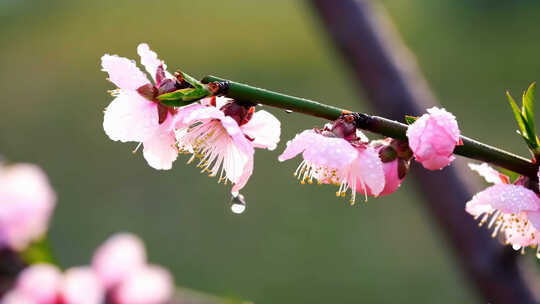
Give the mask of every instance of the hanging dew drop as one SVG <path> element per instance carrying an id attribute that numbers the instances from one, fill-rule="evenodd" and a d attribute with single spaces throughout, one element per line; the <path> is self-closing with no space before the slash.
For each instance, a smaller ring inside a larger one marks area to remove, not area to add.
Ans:
<path id="1" fill-rule="evenodd" d="M 242 214 L 246 209 L 246 203 L 245 199 L 243 195 L 238 193 L 237 195 L 233 194 L 230 201 L 230 207 L 231 211 L 235 214 Z"/>
<path id="2" fill-rule="evenodd" d="M 285 112 L 291 114 L 289 113 L 293 113 L 293 111 L 288 109 L 286 109 Z"/>

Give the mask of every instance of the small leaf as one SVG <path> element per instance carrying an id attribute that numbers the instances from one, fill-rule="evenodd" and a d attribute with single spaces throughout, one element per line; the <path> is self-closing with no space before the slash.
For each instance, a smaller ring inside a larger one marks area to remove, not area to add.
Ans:
<path id="1" fill-rule="evenodd" d="M 418 117 L 407 115 L 405 115 L 405 120 L 408 125 L 413 124 L 418 118 Z"/>
<path id="2" fill-rule="evenodd" d="M 179 71 L 183 79 L 194 87 L 198 89 L 200 89 L 204 88 L 204 85 L 197 79 L 193 77 L 188 74 L 181 71 Z"/>
<path id="3" fill-rule="evenodd" d="M 47 263 L 56 264 L 52 253 L 50 247 L 48 240 L 45 237 L 40 240 L 31 243 L 25 250 L 20 253 L 20 255 L 24 262 L 30 264 L 43 263 Z"/>
<path id="4" fill-rule="evenodd" d="M 535 86 L 536 82 L 533 82 L 528 88 L 526 92 L 524 92 L 522 99 L 523 104 L 522 113 L 533 130 L 534 130 L 534 108 Z"/>
<path id="5" fill-rule="evenodd" d="M 511 107 L 514 114 L 520 130 L 521 135 L 525 138 L 527 135 L 527 130 L 525 124 L 525 119 L 522 114 L 514 99 L 512 97 L 508 91 L 507 90 L 506 94 Z"/>
<path id="6" fill-rule="evenodd" d="M 203 88 L 199 89 L 189 88 L 185 88 L 187 89 L 182 89 L 172 92 L 160 95 L 161 96 L 156 97 L 165 105 L 178 107 L 183 106 L 190 104 L 210 95 L 210 94 L 207 90 Z"/>

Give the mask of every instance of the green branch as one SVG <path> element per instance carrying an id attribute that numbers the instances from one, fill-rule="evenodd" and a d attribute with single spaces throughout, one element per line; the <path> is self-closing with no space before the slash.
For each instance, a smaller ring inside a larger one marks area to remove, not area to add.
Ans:
<path id="1" fill-rule="evenodd" d="M 340 115 L 349 111 L 306 99 L 287 95 L 255 87 L 213 76 L 206 76 L 201 81 L 202 83 L 221 82 L 228 82 L 228 87 L 223 93 L 224 96 L 238 100 L 244 100 L 293 111 L 326 119 L 333 120 L 337 119 Z M 500 149 L 487 145 L 465 136 L 461 136 L 463 145 L 455 147 L 454 153 L 469 158 L 489 163 L 515 172 L 529 177 L 535 180 L 537 179 L 538 165 L 524 158 Z M 407 125 L 399 122 L 376 116 L 361 114 L 365 119 L 365 123 L 360 128 L 367 131 L 389 137 L 405 140 L 407 139 L 406 135 Z"/>

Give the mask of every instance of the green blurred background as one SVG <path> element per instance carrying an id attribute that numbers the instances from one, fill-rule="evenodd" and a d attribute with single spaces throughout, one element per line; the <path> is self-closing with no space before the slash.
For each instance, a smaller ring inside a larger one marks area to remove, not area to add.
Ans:
<path id="1" fill-rule="evenodd" d="M 148 167 L 141 154 L 130 154 L 135 145 L 109 141 L 102 129 L 103 110 L 112 99 L 105 91 L 114 87 L 100 70 L 100 57 L 106 52 L 136 59 L 136 44 L 146 41 L 167 62 L 170 72 L 179 67 L 197 76 L 214 74 L 356 110 L 370 111 L 364 97 L 356 94 L 347 68 L 308 5 L 302 1 L 150 1 L 128 0 L 59 1 L 0 0 L 0 152 L 12 161 L 36 162 L 47 171 L 60 198 L 50 231 L 51 243 L 62 266 L 87 264 L 95 247 L 116 231 L 132 231 L 145 239 L 151 261 L 166 266 L 174 273 L 176 284 L 219 295 L 252 300 L 258 303 L 428 303 L 475 303 L 479 298 L 469 286 L 435 224 L 421 205 L 412 180 L 406 180 L 397 194 L 348 207 L 348 201 L 335 198 L 333 186 L 302 186 L 291 176 L 299 161 L 276 162 L 285 142 L 300 130 L 322 124 L 320 120 L 270 109 L 283 122 L 282 142 L 275 152 L 258 151 L 254 174 L 244 191 L 249 207 L 243 215 L 233 215 L 227 207 L 230 189 L 203 175 L 193 166 L 185 166 L 186 157 L 179 159 L 172 171 L 158 172 Z M 515 126 L 503 93 L 508 88 L 517 95 L 538 76 L 540 45 L 538 37 L 540 6 L 537 1 L 472 1 L 464 0 L 418 1 L 387 0 L 383 2 L 443 105 L 458 116 L 463 133 L 527 156 L 525 147 L 514 131 Z"/>

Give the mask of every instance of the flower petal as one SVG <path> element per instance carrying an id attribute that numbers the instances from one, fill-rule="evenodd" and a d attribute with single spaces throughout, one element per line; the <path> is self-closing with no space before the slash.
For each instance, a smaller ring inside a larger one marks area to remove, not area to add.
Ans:
<path id="1" fill-rule="evenodd" d="M 143 142 L 144 147 L 143 152 L 144 157 L 150 166 L 156 169 L 161 170 L 168 170 L 172 168 L 172 164 L 176 159 L 178 155 L 178 150 L 176 146 L 176 142 L 175 135 L 173 131 L 167 132 L 159 132 L 147 140 Z"/>
<path id="2" fill-rule="evenodd" d="M 460 133 L 457 122 L 454 115 L 443 109 L 434 107 L 427 110 L 428 114 L 425 114 L 408 127 L 407 134 L 409 141 L 409 145 L 414 154 L 416 160 L 421 163 L 426 169 L 433 170 L 441 169 L 451 163 L 455 158 L 452 154 L 455 147 L 458 143 Z"/>
<path id="3" fill-rule="evenodd" d="M 350 176 L 355 176 L 355 181 L 351 180 L 349 184 L 356 183 L 356 188 L 358 192 L 365 192 L 362 190 L 364 186 L 369 188 L 370 193 L 375 196 L 379 195 L 385 187 L 385 175 L 382 162 L 377 151 L 372 147 L 368 147 L 365 149 L 358 149 L 358 155 L 351 165 L 351 172 Z"/>
<path id="4" fill-rule="evenodd" d="M 170 79 L 174 79 L 173 75 L 170 74 L 167 70 L 167 66 L 163 61 L 159 59 L 156 53 L 150 49 L 148 44 L 144 43 L 140 43 L 137 48 L 137 52 L 140 57 L 142 65 L 144 66 L 146 70 L 151 76 L 156 84 L 159 84 L 156 78 L 156 74 L 159 66 L 162 65 L 165 73 L 166 78 Z"/>
<path id="5" fill-rule="evenodd" d="M 504 213 L 518 213 L 522 211 L 535 211 L 539 209 L 540 205 L 540 200 L 534 192 L 522 186 L 510 184 L 495 184 L 476 194 L 466 205 L 466 211 L 475 216 L 486 212 L 490 212 L 494 209 L 502 211 Z"/>
<path id="6" fill-rule="evenodd" d="M 96 250 L 92 259 L 92 267 L 98 275 L 106 288 L 111 288 L 127 278 L 137 269 L 145 265 L 146 261 L 146 253 L 144 245 L 140 238 L 130 233 L 119 233 L 110 237 L 101 245 Z"/>
<path id="7" fill-rule="evenodd" d="M 357 150 L 353 147 L 345 139 L 339 138 L 327 137 L 317 133 L 313 130 L 306 130 L 301 133 L 296 135 L 294 139 L 288 142 L 285 151 L 278 157 L 279 161 L 284 161 L 292 158 L 301 153 L 302 153 L 305 160 L 319 166 L 325 166 L 331 168 L 340 168 L 348 166 L 353 160 L 355 160 L 358 154 Z"/>
<path id="8" fill-rule="evenodd" d="M 102 304 L 105 297 L 105 290 L 95 272 L 89 267 L 76 267 L 69 269 L 65 272 L 63 281 L 60 288 L 61 303 L 72 304 Z"/>
<path id="9" fill-rule="evenodd" d="M 131 90 L 133 91 L 149 82 L 146 76 L 136 65 L 134 61 L 126 58 L 107 54 L 101 57 L 102 70 L 109 74 L 109 80 L 119 88 L 125 90 Z"/>
<path id="10" fill-rule="evenodd" d="M 34 264 L 23 270 L 17 279 L 16 288 L 15 286 L 16 291 L 27 296 L 36 303 L 55 303 L 62 276 L 60 270 L 55 266 L 48 264 Z"/>
<path id="11" fill-rule="evenodd" d="M 243 133 L 255 140 L 251 141 L 255 147 L 260 148 L 265 148 L 269 150 L 274 150 L 277 146 L 280 139 L 280 121 L 274 116 L 268 112 L 263 110 L 255 112 L 252 117 L 250 121 L 245 124 L 241 126 Z"/>
<path id="12" fill-rule="evenodd" d="M 126 142 L 131 141 L 142 142 L 152 136 L 159 126 L 159 120 L 157 108 L 157 104 L 147 100 L 134 91 L 122 91 L 111 103 L 106 109 L 105 112 L 103 125 L 105 132 L 112 140 Z"/>
<path id="13" fill-rule="evenodd" d="M 117 289 L 113 291 L 113 297 L 116 303 L 131 304 L 158 304 L 165 303 L 169 300 L 173 293 L 174 287 L 173 279 L 170 273 L 165 269 L 159 266 L 150 265 L 139 269 L 131 276 L 119 285 Z"/>
<path id="14" fill-rule="evenodd" d="M 496 170 L 491 167 L 486 163 L 478 164 L 480 165 L 476 164 L 469 163 L 469 168 L 474 171 L 475 171 L 487 181 L 487 182 L 495 184 L 508 183 L 509 180 L 508 177 L 502 174 Z M 508 181 L 506 182 L 503 181 Z"/>

